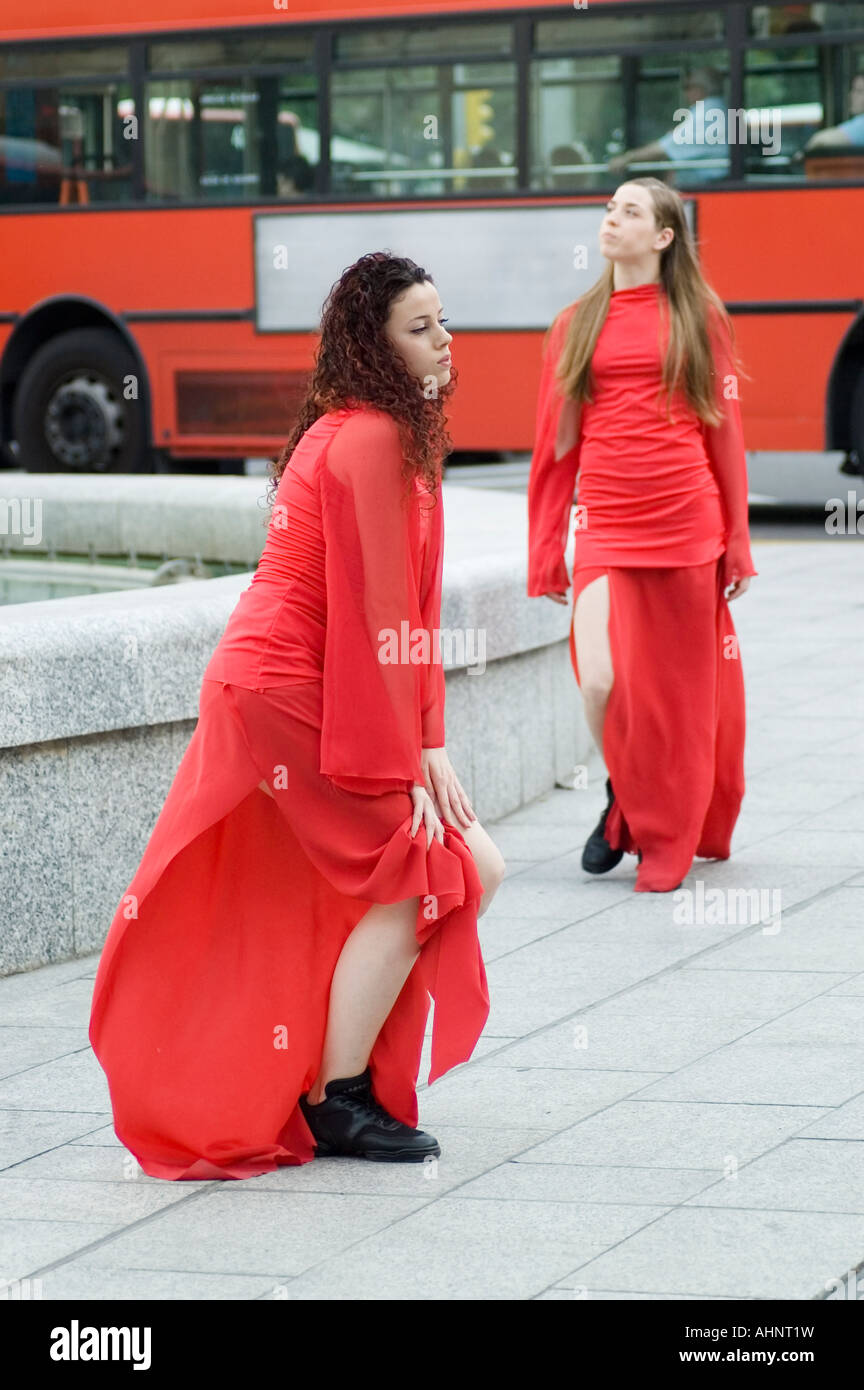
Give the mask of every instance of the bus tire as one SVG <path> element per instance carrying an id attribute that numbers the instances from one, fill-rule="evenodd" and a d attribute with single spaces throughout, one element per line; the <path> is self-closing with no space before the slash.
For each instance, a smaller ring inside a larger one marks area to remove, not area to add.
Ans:
<path id="1" fill-rule="evenodd" d="M 850 451 L 855 454 L 859 473 L 864 469 L 864 369 L 859 374 L 853 390 L 850 414 Z"/>
<path id="2" fill-rule="evenodd" d="M 108 329 L 88 327 L 60 334 L 39 347 L 24 369 L 14 398 L 13 425 L 18 445 L 18 466 L 29 472 L 143 472 L 147 460 L 146 399 L 138 363 L 122 337 Z M 134 390 L 135 398 L 126 398 Z"/>

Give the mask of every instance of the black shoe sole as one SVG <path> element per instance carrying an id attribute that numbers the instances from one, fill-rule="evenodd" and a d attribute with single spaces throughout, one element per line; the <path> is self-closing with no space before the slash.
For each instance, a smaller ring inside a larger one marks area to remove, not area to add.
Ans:
<path id="1" fill-rule="evenodd" d="M 428 1157 L 440 1157 L 441 1151 L 439 1146 L 424 1152 L 408 1151 L 383 1152 L 379 1151 L 349 1151 L 335 1150 L 326 1145 L 318 1145 L 315 1150 L 315 1157 L 359 1158 L 372 1161 L 395 1162 L 422 1162 Z"/>

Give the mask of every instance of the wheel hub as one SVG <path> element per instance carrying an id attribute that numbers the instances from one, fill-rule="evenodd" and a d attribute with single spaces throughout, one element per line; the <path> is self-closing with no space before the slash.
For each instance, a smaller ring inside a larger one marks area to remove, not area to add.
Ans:
<path id="1" fill-rule="evenodd" d="M 45 436 L 54 455 L 65 467 L 92 470 L 106 469 L 113 453 L 121 446 L 123 438 L 123 412 L 114 390 L 106 380 L 94 374 L 79 372 L 58 385 L 48 403 L 45 413 Z"/>

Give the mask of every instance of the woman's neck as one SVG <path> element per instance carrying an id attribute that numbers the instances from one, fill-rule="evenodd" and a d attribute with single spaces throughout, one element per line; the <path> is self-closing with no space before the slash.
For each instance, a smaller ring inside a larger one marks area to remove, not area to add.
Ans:
<path id="1" fill-rule="evenodd" d="M 613 291 L 634 288 L 647 284 L 659 284 L 659 265 L 641 264 L 632 266 L 615 263 L 613 270 Z"/>

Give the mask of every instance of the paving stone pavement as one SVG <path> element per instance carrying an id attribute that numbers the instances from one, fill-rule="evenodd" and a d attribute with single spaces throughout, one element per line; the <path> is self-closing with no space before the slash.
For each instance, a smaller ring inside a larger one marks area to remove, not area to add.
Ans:
<path id="1" fill-rule="evenodd" d="M 0 1279 L 13 1281 L 8 1295 L 54 1299 L 682 1299 L 817 1299 L 864 1260 L 864 859 L 862 582 L 855 547 L 822 543 L 756 543 L 759 577 L 732 610 L 741 639 L 748 703 L 748 789 L 729 862 L 696 861 L 685 882 L 697 921 L 682 921 L 683 895 L 634 895 L 635 858 L 596 880 L 580 870 L 581 847 L 603 804 L 602 768 L 593 765 L 586 790 L 556 789 L 491 828 L 508 861 L 508 876 L 479 926 L 493 1005 L 473 1058 L 428 1088 L 428 1035 L 421 1069 L 420 1124 L 438 1136 L 443 1156 L 430 1167 L 327 1159 L 242 1182 L 169 1183 L 147 1177 L 114 1137 L 106 1081 L 88 1046 L 87 1025 L 96 955 L 0 980 Z"/>

